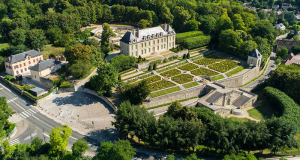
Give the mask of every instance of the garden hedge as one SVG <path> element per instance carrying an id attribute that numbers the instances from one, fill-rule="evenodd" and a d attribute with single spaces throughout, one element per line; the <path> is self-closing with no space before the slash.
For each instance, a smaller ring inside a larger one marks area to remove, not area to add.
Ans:
<path id="1" fill-rule="evenodd" d="M 211 37 L 212 36 L 206 36 L 202 35 L 202 36 L 193 37 L 185 39 L 183 43 L 183 46 L 188 49 L 192 49 L 207 45 L 210 43 Z"/>
<path id="2" fill-rule="evenodd" d="M 192 32 L 188 32 L 180 33 L 176 34 L 176 43 L 181 44 L 179 43 L 183 43 L 186 38 L 188 38 L 198 36 L 203 35 L 203 32 L 201 31 L 190 31 Z"/>

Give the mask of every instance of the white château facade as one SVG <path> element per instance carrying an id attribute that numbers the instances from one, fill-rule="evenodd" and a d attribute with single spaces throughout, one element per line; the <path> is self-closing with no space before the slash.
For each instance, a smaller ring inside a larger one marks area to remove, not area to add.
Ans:
<path id="1" fill-rule="evenodd" d="M 156 27 L 139 30 L 134 30 L 131 32 L 127 31 L 120 41 L 121 53 L 125 55 L 137 57 L 142 56 L 140 57 L 145 57 L 157 52 L 167 51 L 168 50 L 175 47 L 175 37 L 176 33 L 173 30 L 170 25 L 166 24 L 162 24 L 161 27 Z"/>

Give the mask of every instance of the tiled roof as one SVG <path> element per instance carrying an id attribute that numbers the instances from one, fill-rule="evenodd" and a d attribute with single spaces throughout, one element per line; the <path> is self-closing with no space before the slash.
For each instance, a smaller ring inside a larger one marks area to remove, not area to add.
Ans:
<path id="1" fill-rule="evenodd" d="M 244 104 L 250 99 L 252 99 L 246 96 L 242 95 L 238 97 L 239 98 L 235 100 L 232 105 L 238 107 L 242 106 Z"/>
<path id="2" fill-rule="evenodd" d="M 50 59 L 45 61 L 40 62 L 33 66 L 28 69 L 36 71 L 42 71 L 47 69 L 53 67 L 53 66 L 61 63 L 60 61 L 52 60 L 54 59 Z"/>
<path id="3" fill-rule="evenodd" d="M 25 60 L 27 55 L 30 55 L 32 58 L 37 56 L 42 55 L 42 53 L 38 51 L 34 50 L 29 50 L 31 51 L 28 51 L 14 55 L 11 55 L 10 57 L 10 61 L 9 58 L 5 59 L 5 62 L 9 62 L 11 64 L 15 64 L 13 63 L 19 62 Z"/>

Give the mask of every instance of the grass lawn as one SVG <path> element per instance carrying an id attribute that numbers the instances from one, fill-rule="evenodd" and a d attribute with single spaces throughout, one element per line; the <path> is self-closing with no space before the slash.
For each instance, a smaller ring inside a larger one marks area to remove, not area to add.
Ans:
<path id="1" fill-rule="evenodd" d="M 216 72 L 212 71 L 208 69 L 203 68 L 199 68 L 199 69 L 192 70 L 191 73 L 197 76 L 202 75 L 209 76 L 213 76 L 219 74 Z"/>
<path id="2" fill-rule="evenodd" d="M 43 57 L 44 59 L 48 59 L 52 56 L 62 55 L 64 53 L 65 49 L 64 47 L 54 47 L 51 45 L 47 45 L 42 49 Z"/>
<path id="3" fill-rule="evenodd" d="M 244 65 L 242 66 L 241 66 L 234 70 L 227 73 L 226 72 L 227 76 L 229 76 L 229 77 L 242 71 L 246 68 L 248 68 L 248 65 Z"/>
<path id="4" fill-rule="evenodd" d="M 171 88 L 164 90 L 153 93 L 150 94 L 150 95 L 152 98 L 167 94 L 175 92 L 181 90 L 180 87 L 173 87 L 175 88 Z"/>
<path id="5" fill-rule="evenodd" d="M 225 78 L 224 77 L 223 75 L 219 75 L 219 76 L 212 77 L 211 80 L 214 81 L 221 79 Z"/>
<path id="6" fill-rule="evenodd" d="M 185 88 L 189 88 L 200 85 L 196 82 L 192 82 L 192 83 L 185 84 L 184 86 Z"/>
<path id="7" fill-rule="evenodd" d="M 89 32 L 97 28 L 98 27 L 92 27 L 91 28 L 87 28 L 84 30 Z"/>
<path id="8" fill-rule="evenodd" d="M 180 84 L 182 84 L 193 81 L 194 76 L 187 74 L 182 74 L 172 77 L 172 80 Z"/>
<path id="9" fill-rule="evenodd" d="M 268 105 L 261 105 L 257 107 L 249 110 L 247 111 L 249 114 L 249 116 L 255 119 L 260 120 L 268 119 L 272 117 L 273 115 L 275 116 L 277 115 L 276 110 L 272 108 Z"/>

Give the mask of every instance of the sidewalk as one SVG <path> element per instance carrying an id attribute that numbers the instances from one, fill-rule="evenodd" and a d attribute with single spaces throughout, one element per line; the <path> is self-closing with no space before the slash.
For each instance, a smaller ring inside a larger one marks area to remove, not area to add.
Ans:
<path id="1" fill-rule="evenodd" d="M 17 132 L 13 135 L 9 138 L 11 139 L 15 139 L 14 138 L 19 136 L 20 135 L 27 129 L 28 125 L 28 124 L 27 120 L 22 118 L 19 114 L 15 113 L 17 114 L 11 115 L 13 116 L 9 118 L 9 122 L 10 121 L 16 124 L 17 130 Z"/>

